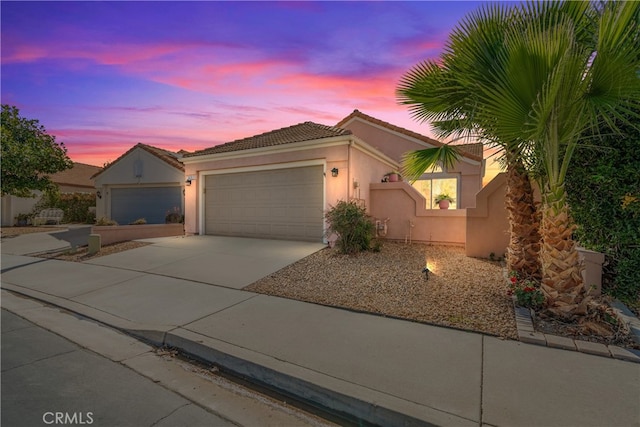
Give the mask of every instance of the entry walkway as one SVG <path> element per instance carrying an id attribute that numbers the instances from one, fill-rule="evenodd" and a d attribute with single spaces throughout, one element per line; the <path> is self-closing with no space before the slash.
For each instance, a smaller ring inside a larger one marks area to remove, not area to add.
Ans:
<path id="1" fill-rule="evenodd" d="M 253 379 L 358 418 L 383 425 L 536 426 L 627 426 L 640 425 L 640 364 L 509 341 L 483 335 L 332 308 L 239 290 L 256 275 L 275 271 L 290 258 L 292 263 L 303 252 L 261 240 L 262 248 L 252 253 L 250 238 L 232 242 L 209 237 L 161 238 L 150 246 L 96 259 L 86 264 L 2 254 L 2 307 L 19 310 L 19 305 L 4 291 L 10 291 L 54 304 L 160 344 L 177 347 Z M 269 258 L 280 251 L 282 264 L 273 261 L 269 269 Z"/>

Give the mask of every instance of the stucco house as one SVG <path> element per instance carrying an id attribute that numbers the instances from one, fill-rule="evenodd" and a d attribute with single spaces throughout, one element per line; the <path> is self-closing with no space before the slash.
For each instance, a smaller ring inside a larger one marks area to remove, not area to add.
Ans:
<path id="1" fill-rule="evenodd" d="M 123 225 L 131 223 L 139 219 L 143 218 L 150 224 L 164 223 L 167 212 L 174 211 L 184 212 L 184 202 L 183 193 L 185 182 L 184 167 L 180 161 L 182 154 L 172 152 L 145 144 L 138 143 L 106 167 L 93 176 L 97 195 L 96 218 L 109 218 Z"/>
<path id="2" fill-rule="evenodd" d="M 96 166 L 75 162 L 72 168 L 53 174 L 50 177 L 53 183 L 56 184 L 61 193 L 95 193 L 93 175 L 102 169 Z M 13 226 L 15 218 L 18 214 L 30 214 L 41 196 L 41 192 L 36 191 L 33 198 L 24 198 L 7 195 L 2 197 L 1 204 L 2 219 L 1 226 Z"/>
<path id="3" fill-rule="evenodd" d="M 335 126 L 329 126 L 307 122 L 253 136 L 184 155 L 181 160 L 184 164 L 187 184 L 185 191 L 185 233 L 190 234 L 206 234 L 321 241 L 325 238 L 324 212 L 340 200 L 357 200 L 367 207 L 371 206 L 371 186 L 380 183 L 385 173 L 399 169 L 402 155 L 406 151 L 442 145 L 437 141 L 366 115 L 356 110 Z M 481 189 L 484 166 L 481 148 L 468 147 L 459 166 L 454 169 L 424 176 L 433 188 L 441 184 L 438 180 L 446 180 L 458 196 L 458 208 L 475 206 L 474 195 Z M 420 188 L 401 183 L 422 204 L 427 208 L 427 198 L 421 195 Z"/>

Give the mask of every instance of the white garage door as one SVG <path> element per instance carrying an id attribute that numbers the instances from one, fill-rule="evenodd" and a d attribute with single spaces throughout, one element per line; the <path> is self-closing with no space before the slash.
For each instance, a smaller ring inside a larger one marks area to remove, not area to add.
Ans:
<path id="1" fill-rule="evenodd" d="M 322 241 L 323 235 L 323 166 L 313 166 L 272 170 L 214 175 L 205 176 L 205 234 L 312 241 Z"/>

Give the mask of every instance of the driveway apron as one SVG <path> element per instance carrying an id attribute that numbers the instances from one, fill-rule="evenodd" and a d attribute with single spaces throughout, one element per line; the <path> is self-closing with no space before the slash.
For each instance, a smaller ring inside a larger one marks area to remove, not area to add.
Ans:
<path id="1" fill-rule="evenodd" d="M 153 244 L 147 246 L 116 254 L 97 258 L 86 263 L 91 264 L 143 272 L 236 289 L 240 289 L 289 265 L 325 247 L 322 243 L 288 241 L 216 236 L 181 236 L 144 240 Z"/>

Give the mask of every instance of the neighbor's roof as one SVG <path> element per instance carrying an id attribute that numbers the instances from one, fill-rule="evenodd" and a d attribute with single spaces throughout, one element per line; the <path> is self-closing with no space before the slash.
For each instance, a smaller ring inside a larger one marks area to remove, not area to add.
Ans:
<path id="1" fill-rule="evenodd" d="M 144 150 L 157 157 L 178 170 L 184 171 L 184 166 L 178 159 L 183 151 L 176 153 L 166 150 L 141 143 L 138 143 L 114 161 L 98 172 L 90 178 L 94 178 L 106 171 L 136 149 L 139 148 Z"/>
<path id="2" fill-rule="evenodd" d="M 344 129 L 319 124 L 308 121 L 300 124 L 271 131 L 261 134 L 230 142 L 187 154 L 183 157 L 190 157 L 213 154 L 276 146 L 293 143 L 341 136 L 352 135 L 351 131 Z"/>
<path id="3" fill-rule="evenodd" d="M 93 176 L 102 169 L 100 167 L 81 163 L 73 162 L 72 168 L 50 175 L 51 181 L 58 185 L 63 185 L 79 187 L 94 188 Z"/>
<path id="4" fill-rule="evenodd" d="M 392 124 L 365 114 L 356 109 L 352 113 L 340 121 L 335 127 L 341 127 L 350 121 L 355 118 L 360 118 L 365 121 L 369 122 L 419 140 L 435 147 L 439 147 L 445 145 L 445 144 L 421 134 L 412 131 Z M 454 145 L 460 148 L 465 156 L 479 161 L 483 159 L 483 147 L 482 143 L 476 143 L 472 144 L 466 144 Z"/>

